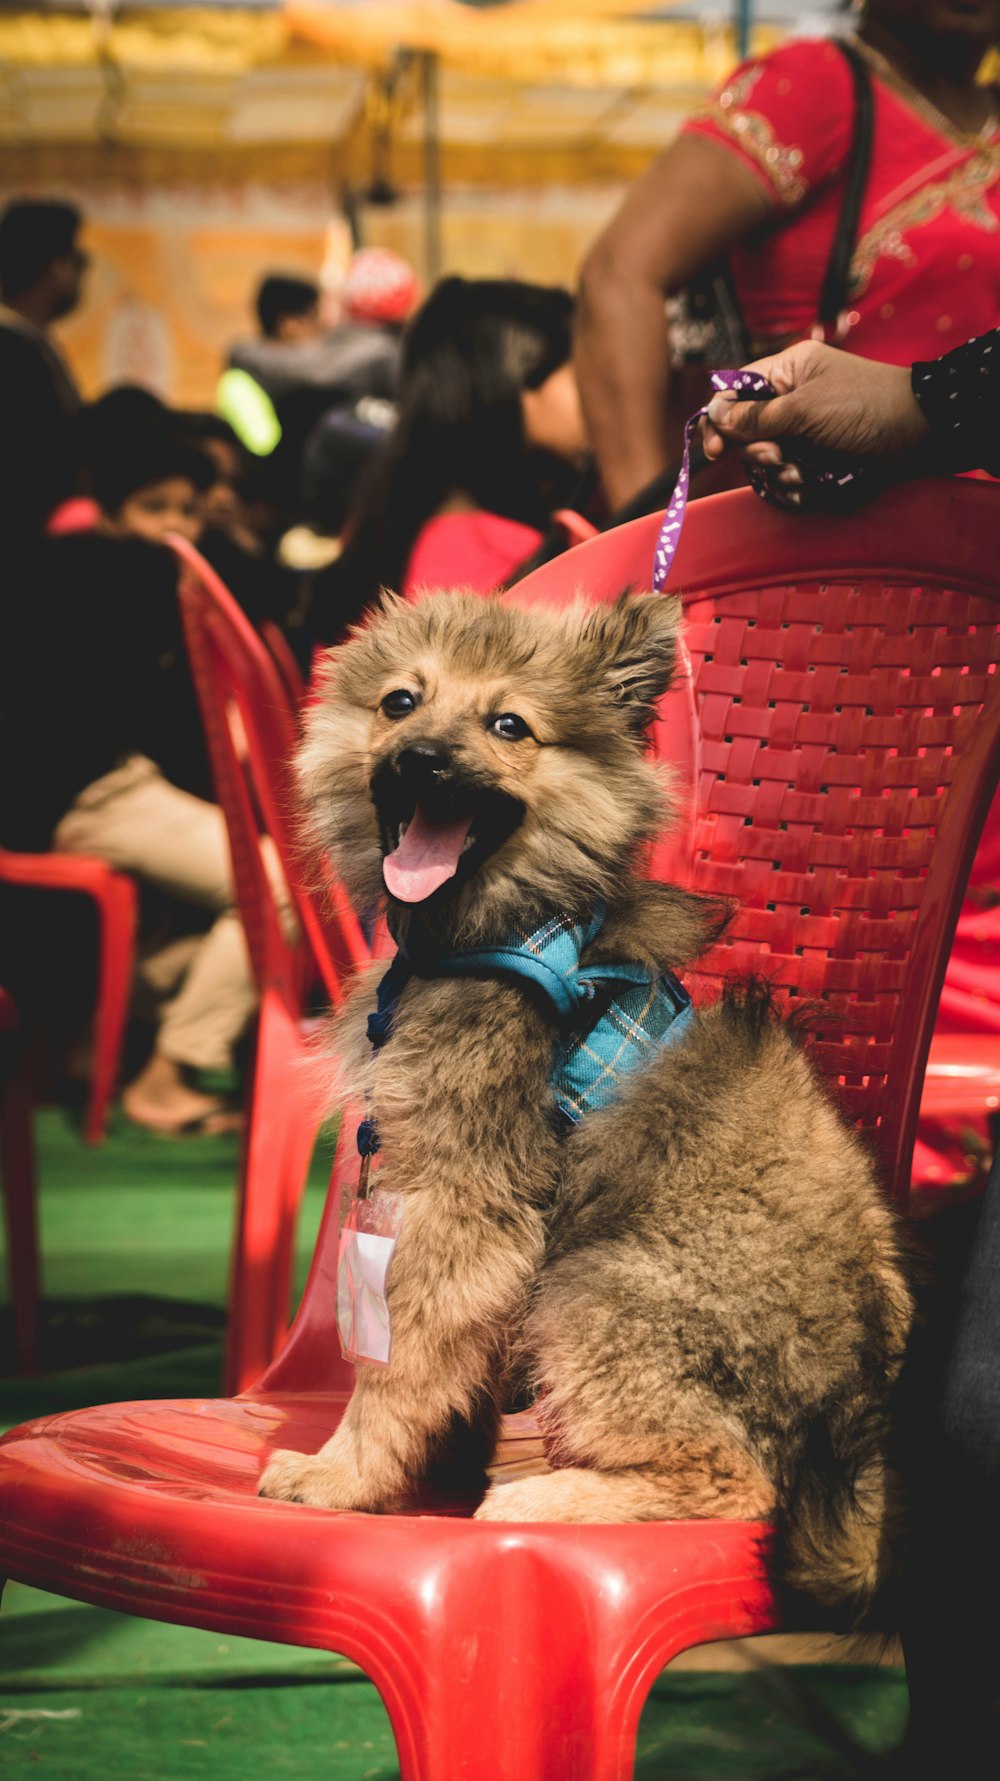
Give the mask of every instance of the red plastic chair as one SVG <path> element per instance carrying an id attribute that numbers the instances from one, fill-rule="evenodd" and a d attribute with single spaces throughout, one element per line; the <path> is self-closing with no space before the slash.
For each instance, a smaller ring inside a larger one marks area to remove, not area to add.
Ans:
<path id="1" fill-rule="evenodd" d="M 983 1113 L 993 1121 L 1000 1120 L 1000 1038 L 990 1034 L 946 1034 L 935 1037 L 932 1043 L 921 1103 L 921 1115 L 943 1119 L 964 1119 L 975 1113 Z"/>
<path id="2" fill-rule="evenodd" d="M 307 991 L 316 971 L 332 1006 L 342 1002 L 345 976 L 370 958 L 370 950 L 343 890 L 332 886 L 330 916 L 325 919 L 304 882 L 290 813 L 294 804 L 287 770 L 298 739 L 296 710 L 269 651 L 210 566 L 182 539 L 171 542 L 180 563 L 179 600 L 219 801 L 226 819 L 238 900 L 260 997 L 234 1241 L 225 1373 L 226 1389 L 239 1390 L 253 1382 L 278 1350 L 286 1334 L 295 1224 L 318 1126 L 326 1110 L 303 1023 Z M 258 843 L 263 832 L 273 840 L 304 938 L 289 937 Z M 232 706 L 239 712 L 243 733 L 238 746 L 227 713 Z"/>
<path id="3" fill-rule="evenodd" d="M 592 522 L 574 509 L 564 508 L 552 512 L 550 524 L 561 528 L 567 540 L 567 546 L 571 548 L 596 536 L 597 528 Z"/>
<path id="4" fill-rule="evenodd" d="M 93 1059 L 83 1133 L 88 1143 L 100 1143 L 104 1137 L 108 1110 L 118 1076 L 123 1035 L 131 996 L 137 917 L 137 892 L 134 880 L 97 859 L 60 853 L 27 854 L 0 849 L 0 883 L 35 889 L 69 891 L 91 897 L 95 903 L 99 927 L 98 983 L 94 1024 Z"/>
<path id="5" fill-rule="evenodd" d="M 908 515 L 921 490 L 912 486 L 888 499 L 863 520 L 811 528 L 815 539 L 829 533 L 819 565 L 838 574 L 812 580 L 799 552 L 811 539 L 781 528 L 767 559 L 768 574 L 796 575 L 800 591 L 778 589 L 740 625 L 734 604 L 724 646 L 712 634 L 724 620 L 711 601 L 702 608 L 682 582 L 690 557 L 686 548 L 675 564 L 670 586 L 684 597 L 686 649 L 694 661 L 701 649 L 697 722 L 681 686 L 664 702 L 656 737 L 657 751 L 679 771 L 680 822 L 654 852 L 650 871 L 716 894 L 738 898 L 745 908 L 717 952 L 692 978 L 715 995 L 725 975 L 763 969 L 782 987 L 782 972 L 761 956 L 760 940 L 765 934 L 753 892 L 780 918 L 799 909 L 824 947 L 830 944 L 832 923 L 839 922 L 846 957 L 854 943 L 850 932 L 863 918 L 856 885 L 844 884 L 845 907 L 837 906 L 835 879 L 843 874 L 829 856 L 790 877 L 797 837 L 806 838 L 813 814 L 800 815 L 804 800 L 792 796 L 782 776 L 789 747 L 795 749 L 796 784 L 819 790 L 805 775 L 823 765 L 822 795 L 839 801 L 856 851 L 862 819 L 872 830 L 873 870 L 889 857 L 894 831 L 880 807 L 845 805 L 855 789 L 890 797 L 905 724 L 923 721 L 929 735 L 914 796 L 924 800 L 936 762 L 949 759 L 933 745 L 952 678 L 960 696 L 974 667 L 967 656 L 930 667 L 927 708 L 914 705 L 913 695 L 898 697 L 890 679 L 877 707 L 862 682 L 863 705 L 858 708 L 856 676 L 898 664 L 911 682 L 920 664 L 909 661 L 909 637 L 932 635 L 916 611 L 896 619 L 898 639 L 890 632 L 869 663 L 861 654 L 871 643 L 860 641 L 844 661 L 828 660 L 828 645 L 816 652 L 810 642 L 822 615 L 824 633 L 841 620 L 845 573 L 875 518 L 892 528 L 896 503 Z M 924 1073 L 913 1080 L 906 1109 L 872 1115 L 865 1104 L 883 1091 L 880 1075 L 864 1081 L 877 1051 L 872 1040 L 851 1072 L 839 1075 L 845 1103 L 864 1125 L 879 1126 L 878 1140 L 900 1201 L 908 1196 L 895 1167 L 902 1152 L 911 1155 L 917 1115 L 911 1100 L 916 1092 L 924 1118 L 981 1120 L 995 1111 L 1000 1038 L 962 1039 L 962 1072 L 956 1071 L 956 1042 L 944 1035 L 932 1039 Z M 956 484 L 935 485 L 926 530 L 939 530 L 950 560 L 951 586 L 963 587 L 990 579 L 986 541 L 999 516 L 995 488 L 983 487 L 983 500 L 967 503 Z M 721 521 L 718 536 L 705 535 L 698 556 L 698 585 L 710 591 L 731 578 L 731 540 L 714 500 Z M 891 1035 L 891 1006 L 870 967 L 860 969 L 856 986 L 844 972 L 842 992 L 825 996 L 836 1009 L 851 992 L 880 997 L 882 1037 Z M 577 559 L 548 570 L 543 598 L 570 599 L 579 585 Z M 640 585 L 648 572 L 645 537 L 632 525 L 620 531 L 635 538 L 621 564 L 623 575 Z M 700 809 L 694 781 L 707 772 L 724 778 L 723 807 Z M 913 1004 L 921 1019 L 941 1002 L 940 978 Z M 750 812 L 756 829 L 765 802 L 772 813 L 759 842 L 740 835 Z M 803 969 L 790 992 L 811 994 L 816 975 Z M 766 710 L 775 712 L 762 729 L 761 676 L 772 676 Z M 786 631 L 776 666 L 768 626 Z M 529 598 L 543 593 L 540 575 L 517 590 Z M 916 838 L 916 824 L 901 831 L 896 818 L 897 843 Z M 740 682 L 743 671 L 756 692 L 751 709 Z M 928 545 L 928 564 L 941 559 L 941 541 Z M 859 727 L 870 707 L 875 741 Z M 734 769 L 744 782 L 742 798 L 733 791 Z M 823 762 L 831 747 L 838 757 L 830 771 Z M 696 506 L 686 523 L 693 528 L 703 515 Z M 973 839 L 962 881 L 963 888 L 976 846 Z M 896 974 L 889 961 L 883 967 L 885 981 Z M 655 535 L 656 519 L 641 522 Z M 987 799 L 989 822 L 998 819 Z"/>
<path id="6" fill-rule="evenodd" d="M 995 1032 L 934 1032 L 921 1099 L 911 1186 L 911 1210 L 915 1216 L 933 1215 L 958 1198 L 974 1197 L 982 1191 L 992 1154 L 1000 1144 L 1000 1035 Z"/>
<path id="7" fill-rule="evenodd" d="M 37 1327 L 40 1278 L 35 1160 L 30 1095 L 20 1050 L 18 1009 L 8 991 L 0 985 L 0 1174 L 3 1191 L 9 1294 L 14 1316 L 14 1332 L 18 1366 L 22 1373 L 33 1373 L 37 1366 Z"/>
<path id="8" fill-rule="evenodd" d="M 615 1781 L 631 1775 L 638 1718 L 652 1680 L 681 1649 L 702 1642 L 777 1629 L 779 1614 L 766 1573 L 768 1530 L 757 1523 L 711 1522 L 586 1527 L 481 1525 L 444 1512 L 365 1517 L 259 1501 L 255 1481 L 272 1446 L 315 1450 L 330 1433 L 351 1384 L 334 1336 L 336 1209 L 330 1196 L 303 1305 L 285 1349 L 254 1390 L 232 1401 L 123 1405 L 47 1418 L 0 1441 L 0 1571 L 28 1583 L 145 1615 L 338 1651 L 359 1663 L 377 1684 L 392 1719 L 404 1781 Z M 746 896 L 749 908 L 699 976 L 702 988 L 729 966 L 768 967 L 784 992 L 824 996 L 845 1018 L 815 1051 L 879 1146 L 886 1190 L 902 1198 L 935 1000 L 968 863 L 996 775 L 1000 741 L 999 595 L 994 578 L 996 491 L 971 484 L 933 484 L 893 493 L 851 522 L 788 519 L 741 493 L 699 502 L 691 511 L 675 574 L 688 611 L 690 669 L 664 719 L 684 740 L 693 807 L 681 846 L 705 883 Z M 641 520 L 547 565 L 515 591 L 519 599 L 563 600 L 579 587 L 598 600 L 647 578 L 657 522 Z"/>

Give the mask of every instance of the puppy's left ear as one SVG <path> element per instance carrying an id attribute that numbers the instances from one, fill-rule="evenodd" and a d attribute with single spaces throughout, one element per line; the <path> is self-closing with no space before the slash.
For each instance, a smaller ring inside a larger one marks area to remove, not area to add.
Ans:
<path id="1" fill-rule="evenodd" d="M 612 604 L 595 607 L 585 616 L 580 640 L 589 645 L 597 676 L 597 682 L 619 706 L 636 732 L 642 732 L 652 720 L 658 699 L 668 688 L 674 675 L 681 618 L 680 601 L 674 597 L 655 594 L 636 594 L 625 592 Z"/>

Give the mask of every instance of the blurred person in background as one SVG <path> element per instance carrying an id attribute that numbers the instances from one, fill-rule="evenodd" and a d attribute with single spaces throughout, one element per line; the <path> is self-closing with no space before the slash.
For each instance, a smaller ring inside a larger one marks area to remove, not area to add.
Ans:
<path id="1" fill-rule="evenodd" d="M 398 364 L 398 331 L 415 305 L 419 291 L 413 269 L 399 256 L 382 249 L 364 249 L 353 255 L 340 296 L 340 309 L 334 323 L 325 325 L 320 316 L 320 287 L 310 281 L 271 274 L 262 281 L 254 301 L 260 325 L 260 339 L 235 344 L 229 353 L 229 367 L 254 379 L 273 405 L 282 434 L 291 420 L 297 433 L 304 427 L 297 408 L 289 415 L 291 400 L 311 410 L 313 420 L 335 402 L 366 394 L 389 398 L 394 394 Z M 238 428 L 237 417 L 226 414 Z"/>
<path id="2" fill-rule="evenodd" d="M 299 598 L 299 578 L 274 560 L 252 499 L 247 456 L 232 428 L 216 414 L 171 409 L 149 390 L 139 386 L 119 385 L 82 410 L 79 426 L 84 493 L 59 504 L 44 527 L 48 536 L 57 537 L 94 529 L 107 533 L 110 520 L 93 493 L 94 478 L 104 475 L 103 465 L 116 459 L 121 439 L 148 441 L 161 435 L 189 447 L 198 466 L 197 545 L 255 626 L 267 620 L 284 627 Z M 166 523 L 158 528 L 158 536 L 173 528 Z M 175 528 L 187 535 L 184 522 Z"/>
<path id="3" fill-rule="evenodd" d="M 204 530 L 200 503 L 216 477 L 210 461 L 165 425 L 162 406 L 144 392 L 126 391 L 100 405 L 89 432 L 90 484 L 98 519 L 89 529 L 41 540 L 23 569 L 24 587 L 6 612 L 0 672 L 0 841 L 16 848 L 88 854 L 137 876 L 143 894 L 137 985 L 154 1015 L 153 1052 L 122 1094 L 123 1110 L 131 1121 L 169 1135 L 230 1130 L 239 1118 L 224 1096 L 201 1086 L 201 1073 L 231 1073 L 235 1046 L 254 1011 L 256 996 L 234 894 L 225 822 L 216 804 L 197 698 L 190 672 L 178 602 L 176 562 L 161 542 L 169 532 L 198 543 Z"/>
<path id="4" fill-rule="evenodd" d="M 207 528 L 225 533 L 245 551 L 254 556 L 261 554 L 265 545 L 254 530 L 241 495 L 241 486 L 248 470 L 248 456 L 233 428 L 221 417 L 211 412 L 181 410 L 175 415 L 178 433 L 208 458 L 214 470 L 214 480 L 202 500 L 202 515 Z"/>
<path id="5" fill-rule="evenodd" d="M 178 437 L 201 452 L 212 466 L 212 480 L 199 501 L 203 528 L 198 547 L 255 626 L 270 622 L 287 632 L 294 644 L 298 642 L 298 627 L 295 617 L 300 598 L 300 576 L 274 557 L 273 514 L 268 503 L 256 503 L 254 470 L 236 432 L 218 415 L 177 410 L 168 420 Z"/>
<path id="6" fill-rule="evenodd" d="M 81 409 L 77 425 L 77 453 L 79 464 L 79 491 L 60 502 L 49 514 L 44 527 L 46 536 L 57 537 L 95 529 L 101 523 L 101 510 L 91 491 L 90 465 L 114 448 L 117 437 L 132 436 L 162 422 L 168 411 L 160 399 L 142 386 L 121 384 Z"/>
<path id="7" fill-rule="evenodd" d="M 203 502 L 214 481 L 214 467 L 206 454 L 176 439 L 168 428 L 150 428 L 144 433 L 114 441 L 104 439 L 101 451 L 90 459 L 90 482 L 98 512 L 95 533 L 106 539 L 140 539 L 160 545 L 169 534 L 178 535 L 194 544 L 200 541 L 204 528 Z"/>
<path id="8" fill-rule="evenodd" d="M 372 457 L 381 448 L 396 422 L 397 405 L 382 397 L 362 396 L 328 410 L 321 418 L 307 440 L 303 463 L 303 502 L 305 515 L 322 532 L 338 538 L 347 523 L 359 477 Z"/>
<path id="9" fill-rule="evenodd" d="M 705 399 L 705 368 L 742 363 L 817 333 L 834 244 L 840 251 L 842 302 L 821 331 L 849 352 L 898 364 L 933 357 L 1000 320 L 1000 120 L 997 90 L 975 84 L 982 58 L 1000 36 L 1000 0 L 870 0 L 856 10 L 856 32 L 844 48 L 824 39 L 793 42 L 739 67 L 631 188 L 620 210 L 593 246 L 582 268 L 577 360 L 583 404 L 611 508 L 664 505 L 662 479 L 679 458 L 682 420 Z M 845 197 L 852 178 L 860 187 L 860 214 L 852 230 Z M 872 135 L 866 155 L 862 127 L 866 109 Z M 671 325 L 665 323 L 666 300 L 674 299 Z"/>
<path id="10" fill-rule="evenodd" d="M 3 393 L 3 420 L 0 429 L 0 522 L 8 550 L 20 540 L 37 536 L 52 509 L 76 489 L 79 470 L 78 443 L 75 424 L 82 404 L 72 374 L 51 336 L 51 326 L 79 306 L 89 259 L 79 242 L 83 219 L 74 204 L 15 198 L 0 217 L 0 389 Z"/>
<path id="11" fill-rule="evenodd" d="M 264 278 L 258 288 L 254 305 L 262 339 L 284 342 L 306 342 L 317 338 L 323 331 L 320 315 L 320 289 L 315 281 L 292 275 L 271 274 Z"/>
<path id="12" fill-rule="evenodd" d="M 435 288 L 404 334 L 397 420 L 360 491 L 341 558 L 317 580 L 311 621 L 318 641 L 331 643 L 362 615 L 384 585 L 407 595 L 422 586 L 456 585 L 485 592 L 503 583 L 538 546 L 553 510 L 564 505 L 581 472 L 588 445 L 571 360 L 573 300 L 567 291 L 509 280 L 470 281 L 450 276 Z"/>
<path id="13" fill-rule="evenodd" d="M 263 338 L 233 346 L 218 390 L 217 407 L 259 462 L 258 486 L 275 515 L 275 533 L 279 535 L 304 517 L 303 474 L 310 435 L 330 411 L 345 410 L 364 397 L 392 400 L 398 379 L 399 333 L 420 296 L 417 280 L 408 262 L 388 249 L 359 249 L 350 260 L 342 286 L 321 296 L 317 284 L 269 274 L 258 291 L 256 304 Z"/>
<path id="14" fill-rule="evenodd" d="M 268 274 L 261 281 L 252 301 L 259 329 L 257 338 L 235 343 L 229 352 L 228 367 L 244 372 L 258 384 L 272 404 L 302 381 L 302 366 L 310 367 L 311 355 L 303 352 L 324 335 L 319 313 L 320 288 L 314 281 L 286 274 Z"/>

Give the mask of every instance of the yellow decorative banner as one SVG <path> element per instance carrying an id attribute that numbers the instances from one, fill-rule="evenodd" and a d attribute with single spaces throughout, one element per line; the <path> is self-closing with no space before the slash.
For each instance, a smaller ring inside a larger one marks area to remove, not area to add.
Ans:
<path id="1" fill-rule="evenodd" d="M 0 62 L 21 68 L 88 67 L 110 54 L 118 65 L 135 70 L 233 73 L 281 61 L 289 50 L 290 31 L 281 13 L 204 7 L 180 10 L 130 10 L 126 18 L 113 17 L 106 23 L 93 17 L 31 13 L 0 13 Z"/>
<path id="2" fill-rule="evenodd" d="M 506 6 L 475 11 L 452 0 L 366 0 L 358 6 L 328 0 L 286 0 L 284 15 L 293 35 L 343 58 L 377 68 L 400 48 L 435 54 L 446 67 L 463 73 L 569 86 L 661 86 L 706 88 L 722 78 L 736 59 L 735 32 L 729 25 L 710 26 L 635 16 L 662 7 L 656 0 L 522 0 Z M 775 46 L 782 34 L 772 28 L 757 29 L 753 43 L 759 52 Z"/>

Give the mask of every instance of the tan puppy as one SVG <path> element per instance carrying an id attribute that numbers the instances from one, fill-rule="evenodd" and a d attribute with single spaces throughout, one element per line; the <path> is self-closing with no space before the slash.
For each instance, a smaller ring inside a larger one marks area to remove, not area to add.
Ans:
<path id="1" fill-rule="evenodd" d="M 635 961 L 658 970 L 681 967 L 718 933 L 723 917 L 715 904 L 637 875 L 637 853 L 667 816 L 663 776 L 645 758 L 643 732 L 673 672 L 679 607 L 665 598 L 625 596 L 612 606 L 554 614 L 444 593 L 409 608 L 389 596 L 377 618 L 334 656 L 325 700 L 311 714 L 299 766 L 314 847 L 330 856 L 361 907 L 388 889 L 390 929 L 413 963 L 386 1046 L 373 1054 L 365 1030 L 380 969 L 357 988 L 336 1034 L 345 1091 L 368 1096 L 383 1144 L 380 1183 L 405 1195 L 404 1223 L 388 1281 L 394 1343 L 389 1368 L 362 1367 L 343 1423 L 317 1455 L 276 1452 L 262 1477 L 262 1494 L 343 1509 L 382 1510 L 401 1500 L 462 1423 L 494 1439 L 511 1354 L 528 1365 L 553 1471 L 488 1489 L 478 1515 L 493 1520 L 609 1521 L 778 1515 L 785 1527 L 785 1576 L 828 1603 L 864 1604 L 883 1574 L 887 1516 L 886 1409 L 909 1327 L 910 1300 L 869 1162 L 761 993 L 728 995 L 622 1081 L 615 1100 L 571 1128 L 557 1114 L 551 1081 L 560 1025 L 545 998 L 491 970 L 456 978 L 434 974 L 440 954 L 486 945 L 565 913 L 586 921 L 601 898 L 608 916 L 582 962 Z"/>

